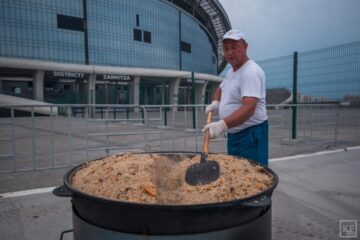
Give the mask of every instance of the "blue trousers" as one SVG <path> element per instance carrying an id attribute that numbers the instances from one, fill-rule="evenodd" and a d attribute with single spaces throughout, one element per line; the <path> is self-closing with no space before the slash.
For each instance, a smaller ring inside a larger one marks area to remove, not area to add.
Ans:
<path id="1" fill-rule="evenodd" d="M 237 133 L 232 134 L 228 133 L 227 149 L 229 155 L 233 155 L 256 161 L 266 166 L 268 165 L 268 122 L 267 120 L 262 123 L 245 129 Z"/>

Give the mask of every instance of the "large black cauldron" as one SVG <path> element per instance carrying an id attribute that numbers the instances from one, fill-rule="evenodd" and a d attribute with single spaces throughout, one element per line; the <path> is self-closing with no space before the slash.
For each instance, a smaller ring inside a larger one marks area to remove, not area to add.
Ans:
<path id="1" fill-rule="evenodd" d="M 215 231 L 230 228 L 244 224 L 258 218 L 271 207 L 271 195 L 278 182 L 278 177 L 272 170 L 265 166 L 262 166 L 268 174 L 273 175 L 273 183 L 269 188 L 256 195 L 244 199 L 225 202 L 190 205 L 163 205 L 145 204 L 116 201 L 94 196 L 78 191 L 72 187 L 71 180 L 75 172 L 85 166 L 85 163 L 75 167 L 66 173 L 64 177 L 64 185 L 54 190 L 54 195 L 71 197 L 74 210 L 80 217 L 89 223 L 103 228 L 126 233 L 153 235 L 173 235 L 201 233 Z M 158 154 L 181 155 L 194 155 L 199 153 L 178 152 L 168 153 L 161 153 Z M 255 165 L 261 165 L 261 164 L 251 161 L 250 162 Z"/>

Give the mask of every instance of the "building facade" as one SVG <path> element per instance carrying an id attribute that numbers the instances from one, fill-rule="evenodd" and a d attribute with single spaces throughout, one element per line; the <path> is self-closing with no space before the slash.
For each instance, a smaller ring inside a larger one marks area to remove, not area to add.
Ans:
<path id="1" fill-rule="evenodd" d="M 226 14 L 217 0 L 167 0 L 66 0 L 62 1 L 50 0 L 45 1 L 37 0 L 2 0 L 0 6 L 0 93 L 57 103 L 65 103 L 144 104 L 189 103 L 189 91 L 196 91 L 189 84 L 189 72 L 196 72 L 196 88 L 201 88 L 201 97 L 198 97 L 197 103 L 204 103 L 207 93 L 211 96 L 211 91 L 222 79 L 216 75 L 226 66 L 221 51 L 220 37 L 231 27 Z"/>

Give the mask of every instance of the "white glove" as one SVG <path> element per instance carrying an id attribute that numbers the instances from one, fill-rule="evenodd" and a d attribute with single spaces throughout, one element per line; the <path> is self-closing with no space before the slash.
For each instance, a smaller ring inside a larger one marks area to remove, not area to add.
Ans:
<path id="1" fill-rule="evenodd" d="M 219 101 L 215 100 L 213 100 L 211 104 L 207 105 L 205 111 L 207 112 L 205 113 L 213 112 L 217 112 L 219 108 Z"/>
<path id="2" fill-rule="evenodd" d="M 220 135 L 225 133 L 226 132 L 228 128 L 224 120 L 220 120 L 220 121 L 215 122 L 205 125 L 203 129 L 202 128 L 202 132 L 206 132 L 204 131 L 209 130 L 210 136 L 211 139 L 219 137 Z"/>

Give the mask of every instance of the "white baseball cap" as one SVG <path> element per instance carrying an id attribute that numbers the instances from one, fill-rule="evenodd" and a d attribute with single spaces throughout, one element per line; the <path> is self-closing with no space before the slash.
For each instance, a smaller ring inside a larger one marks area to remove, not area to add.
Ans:
<path id="1" fill-rule="evenodd" d="M 242 39 L 245 40 L 245 36 L 240 30 L 234 29 L 232 29 L 230 30 L 224 34 L 223 38 L 223 42 L 226 39 L 238 40 Z"/>

